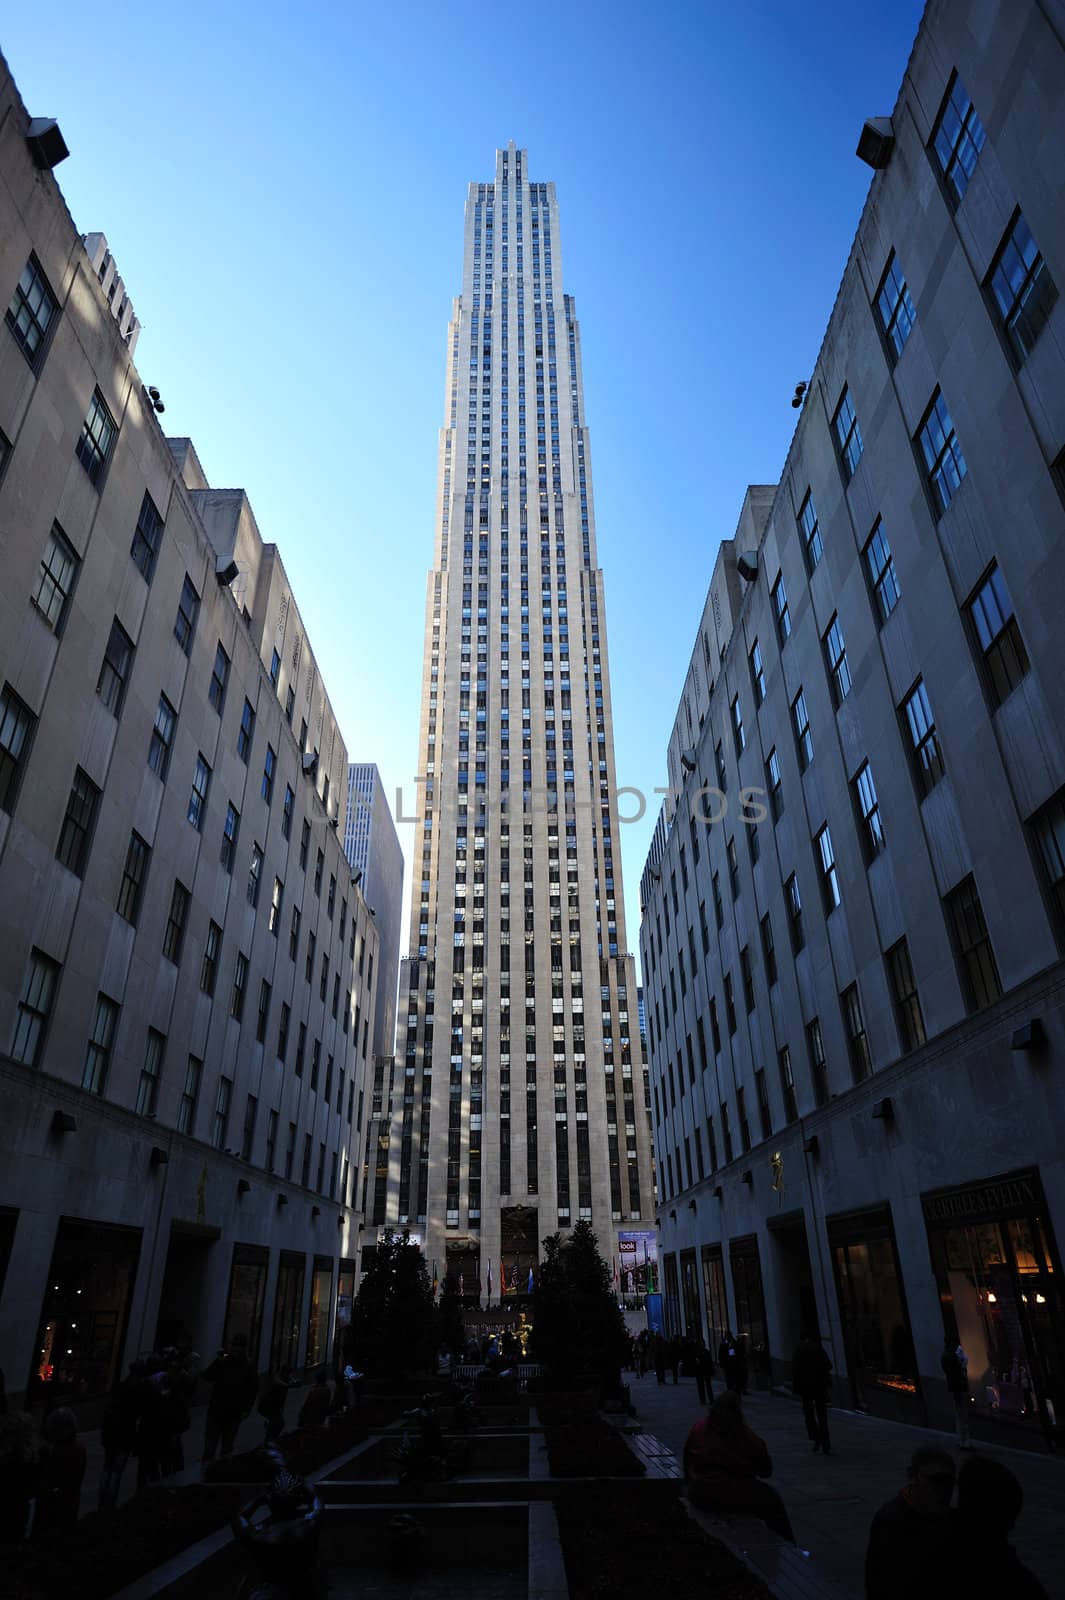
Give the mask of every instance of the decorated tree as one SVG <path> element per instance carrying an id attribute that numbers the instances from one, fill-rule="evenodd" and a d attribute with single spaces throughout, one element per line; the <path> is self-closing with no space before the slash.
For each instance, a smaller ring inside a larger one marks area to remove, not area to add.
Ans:
<path id="1" fill-rule="evenodd" d="M 371 1377 L 403 1378 L 430 1371 L 435 1341 L 432 1288 L 421 1251 L 404 1238 L 389 1231 L 380 1239 L 354 1301 L 351 1324 L 351 1340 L 358 1368 Z"/>
<path id="2" fill-rule="evenodd" d="M 618 1387 L 627 1348 L 627 1336 L 624 1320 L 612 1290 L 610 1269 L 598 1250 L 597 1239 L 588 1221 L 579 1221 L 567 1241 L 557 1234 L 546 1237 L 533 1299 L 533 1353 L 556 1382 L 573 1375 L 596 1374 L 604 1391 Z"/>

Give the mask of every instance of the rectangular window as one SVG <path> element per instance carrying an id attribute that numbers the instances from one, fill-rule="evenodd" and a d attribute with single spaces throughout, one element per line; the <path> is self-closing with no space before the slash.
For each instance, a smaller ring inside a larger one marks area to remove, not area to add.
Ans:
<path id="1" fill-rule="evenodd" d="M 792 1123 L 798 1119 L 797 1099 L 789 1046 L 784 1046 L 778 1053 L 778 1068 L 781 1085 L 785 1123 Z"/>
<path id="2" fill-rule="evenodd" d="M 329 880 L 329 884 L 327 900 L 327 917 L 331 922 L 333 919 L 335 910 L 336 888 L 336 879 L 335 875 L 331 874 Z"/>
<path id="3" fill-rule="evenodd" d="M 723 979 L 727 1026 L 730 1037 L 736 1033 L 738 1024 L 737 1016 L 734 999 L 733 981 L 731 973 L 726 973 Z"/>
<path id="4" fill-rule="evenodd" d="M 295 704 L 296 694 L 295 688 L 291 683 L 288 687 L 286 695 L 285 714 L 287 723 L 291 728 Z"/>
<path id="5" fill-rule="evenodd" d="M 921 1007 L 907 943 L 904 937 L 887 951 L 885 957 L 901 1043 L 904 1051 L 914 1050 L 925 1042 L 926 1036 Z"/>
<path id="6" fill-rule="evenodd" d="M 741 974 L 744 992 L 745 1007 L 748 1013 L 753 1012 L 756 1004 L 752 964 L 749 947 L 744 947 L 740 953 Z"/>
<path id="7" fill-rule="evenodd" d="M 296 1078 L 302 1078 L 303 1074 L 307 1030 L 305 1022 L 299 1024 L 295 1062 L 295 1074 Z"/>
<path id="8" fill-rule="evenodd" d="M 260 891 L 263 860 L 263 850 L 256 840 L 253 845 L 246 891 L 248 903 L 254 907 L 258 905 Z"/>
<path id="9" fill-rule="evenodd" d="M 712 876 L 712 888 L 715 911 L 715 918 L 718 929 L 722 929 L 724 925 L 724 914 L 723 903 L 721 895 L 719 874 L 715 872 Z"/>
<path id="10" fill-rule="evenodd" d="M 292 907 L 289 948 L 289 957 L 294 963 L 297 955 L 301 916 L 301 909 L 295 905 Z"/>
<path id="11" fill-rule="evenodd" d="M 255 722 L 255 713 L 249 701 L 245 698 L 241 719 L 240 727 L 238 731 L 237 752 L 240 759 L 246 764 L 248 763 L 252 744 Z"/>
<path id="12" fill-rule="evenodd" d="M 782 777 L 778 754 L 774 746 L 770 751 L 766 761 L 766 770 L 768 793 L 770 804 L 770 809 L 774 822 L 778 820 L 784 808 L 782 790 Z"/>
<path id="13" fill-rule="evenodd" d="M 149 494 L 145 492 L 130 549 L 131 558 L 148 584 L 152 582 L 163 530 L 163 520 Z"/>
<path id="14" fill-rule="evenodd" d="M 105 1087 L 120 1007 L 101 992 L 98 996 L 83 1069 L 82 1087 L 93 1094 L 102 1095 Z"/>
<path id="15" fill-rule="evenodd" d="M 309 983 L 313 980 L 313 973 L 316 944 L 316 931 L 310 930 L 308 934 L 307 943 L 305 971 L 305 981 Z"/>
<path id="16" fill-rule="evenodd" d="M 268 744 L 264 765 L 264 769 L 261 788 L 262 797 L 269 806 L 272 802 L 272 798 L 276 765 L 276 752 Z"/>
<path id="17" fill-rule="evenodd" d="M 219 1079 L 212 1135 L 212 1141 L 215 1148 L 222 1149 L 226 1147 L 233 1081 L 224 1075 Z"/>
<path id="18" fill-rule="evenodd" d="M 937 388 L 919 428 L 917 437 L 925 467 L 927 480 L 938 515 L 946 510 L 960 487 L 967 471 L 966 463 L 947 407 L 940 390 Z"/>
<path id="19" fill-rule="evenodd" d="M 276 1053 L 278 1059 L 283 1065 L 286 1061 L 290 1027 L 290 1020 L 291 1014 L 289 1005 L 283 1002 L 281 1006 Z"/>
<path id="20" fill-rule="evenodd" d="M 293 1173 L 295 1152 L 297 1136 L 297 1124 L 290 1122 L 288 1126 L 284 1166 L 284 1175 L 286 1179 L 291 1179 Z"/>
<path id="21" fill-rule="evenodd" d="M 815 858 L 820 877 L 823 905 L 827 916 L 842 903 L 830 832 L 826 824 L 817 835 L 815 841 Z"/>
<path id="22" fill-rule="evenodd" d="M 879 517 L 864 548 L 865 567 L 879 626 L 883 625 L 894 609 L 900 597 L 900 590 L 889 544 Z"/>
<path id="23" fill-rule="evenodd" d="M 265 1042 L 267 1030 L 272 989 L 270 983 L 264 978 L 261 982 L 256 1031 L 256 1040 L 261 1043 Z"/>
<path id="24" fill-rule="evenodd" d="M 230 1016 L 239 1022 L 242 1018 L 248 969 L 248 959 L 243 953 L 238 952 L 236 960 L 230 1003 Z"/>
<path id="25" fill-rule="evenodd" d="M 324 854 L 323 850 L 319 848 L 317 852 L 314 879 L 314 891 L 315 895 L 320 897 L 321 892 L 324 864 Z"/>
<path id="26" fill-rule="evenodd" d="M 948 197 L 954 207 L 964 195 L 986 137 L 984 126 L 956 72 L 952 77 L 944 102 L 932 132 L 931 146 L 945 181 Z"/>
<path id="27" fill-rule="evenodd" d="M 822 559 L 823 547 L 816 509 L 811 492 L 808 490 L 798 515 L 798 523 L 803 542 L 808 571 L 812 573 Z"/>
<path id="28" fill-rule="evenodd" d="M 765 701 L 767 690 L 763 662 L 759 644 L 756 639 L 750 651 L 749 659 L 752 684 L 755 698 L 756 707 L 760 707 Z"/>
<path id="29" fill-rule="evenodd" d="M 798 756 L 801 770 L 806 771 L 813 759 L 813 748 L 807 708 L 803 689 L 800 689 L 791 707 Z"/>
<path id="30" fill-rule="evenodd" d="M 745 738 L 743 726 L 741 705 L 737 694 L 731 704 L 731 718 L 734 737 L 734 741 L 737 758 L 741 755 L 745 748 Z"/>
<path id="31" fill-rule="evenodd" d="M 323 951 L 322 956 L 320 978 L 320 999 L 324 1002 L 326 999 L 328 983 L 329 967 L 329 963 L 328 954 Z"/>
<path id="32" fill-rule="evenodd" d="M 203 1063 L 200 1059 L 190 1055 L 188 1059 L 182 1094 L 178 1112 L 178 1132 L 191 1137 L 194 1134 Z"/>
<path id="33" fill-rule="evenodd" d="M 787 598 L 782 573 L 778 573 L 771 595 L 779 642 L 783 646 L 791 632 L 791 624 Z"/>
<path id="34" fill-rule="evenodd" d="M 902 705 L 911 744 L 914 774 L 919 796 L 922 800 L 943 776 L 945 769 L 929 697 L 923 682 L 920 678 Z"/>
<path id="35" fill-rule="evenodd" d="M 852 791 L 860 823 L 860 831 L 866 863 L 870 863 L 886 847 L 878 799 L 869 763 L 865 762 L 852 780 Z"/>
<path id="36" fill-rule="evenodd" d="M 726 851 L 729 875 L 731 896 L 734 902 L 738 899 L 740 891 L 738 872 L 738 859 L 734 837 L 730 837 L 727 842 Z"/>
<path id="37" fill-rule="evenodd" d="M 269 920 L 269 930 L 276 939 L 279 934 L 283 896 L 283 885 L 280 879 L 275 876 L 272 893 Z"/>
<path id="38" fill-rule="evenodd" d="M 4 319 L 15 340 L 33 371 L 39 371 L 45 350 L 48 332 L 55 319 L 58 305 L 36 256 L 31 254 L 21 274 Z"/>
<path id="39" fill-rule="evenodd" d="M 230 660 L 220 641 L 216 647 L 216 652 L 209 689 L 209 701 L 220 717 L 224 707 L 230 667 Z"/>
<path id="40" fill-rule="evenodd" d="M 177 966 L 180 962 L 190 897 L 189 891 L 179 880 L 175 880 L 163 944 L 163 956 Z"/>
<path id="41" fill-rule="evenodd" d="M 868 1077 L 872 1070 L 871 1056 L 857 984 L 851 984 L 840 996 L 841 1007 L 851 1066 L 853 1081 L 859 1083 Z"/>
<path id="42" fill-rule="evenodd" d="M 174 635 L 185 655 L 190 656 L 200 602 L 200 598 L 187 572 L 183 584 L 174 626 Z"/>
<path id="43" fill-rule="evenodd" d="M 1018 364 L 1022 363 L 1030 352 L 1058 297 L 1056 286 L 1023 216 L 1018 209 L 995 258 L 988 281 L 992 296 Z"/>
<path id="44" fill-rule="evenodd" d="M 156 1113 L 159 1083 L 165 1045 L 165 1037 L 154 1029 L 149 1029 L 145 1056 L 140 1073 L 135 1108 L 136 1114 L 153 1117 Z"/>
<path id="45" fill-rule="evenodd" d="M 228 801 L 220 853 L 221 866 L 228 873 L 232 873 L 240 827 L 240 814 L 232 803 Z"/>
<path id="46" fill-rule="evenodd" d="M 145 840 L 134 830 L 131 834 L 118 897 L 117 913 L 133 926 L 137 924 L 150 857 L 150 848 Z"/>
<path id="47" fill-rule="evenodd" d="M 832 689 L 834 703 L 838 709 L 849 693 L 852 681 L 847 660 L 845 643 L 838 617 L 834 615 L 822 641 Z"/>
<path id="48" fill-rule="evenodd" d="M 318 1088 L 320 1070 L 321 1040 L 317 1037 L 312 1044 L 312 1055 L 310 1079 L 310 1089 L 316 1092 Z"/>
<path id="49" fill-rule="evenodd" d="M 214 996 L 217 974 L 217 968 L 222 936 L 222 929 L 213 920 L 209 922 L 201 965 L 200 984 L 201 990 L 211 996 Z"/>
<path id="50" fill-rule="evenodd" d="M 802 906 L 797 877 L 793 872 L 785 884 L 785 895 L 793 951 L 796 955 L 804 947 L 805 941 Z"/>
<path id="51" fill-rule="evenodd" d="M 58 636 L 62 631 L 80 566 L 80 559 L 57 522 L 51 529 L 41 561 L 36 588 L 31 597 L 32 603 L 47 623 Z"/>
<path id="52" fill-rule="evenodd" d="M 833 419 L 833 427 L 845 480 L 849 482 L 855 472 L 863 451 L 863 443 L 860 430 L 848 390 L 845 386 Z"/>
<path id="53" fill-rule="evenodd" d="M 168 772 L 176 721 L 176 711 L 164 694 L 160 696 L 151 736 L 147 761 L 149 768 L 164 782 Z"/>
<path id="54" fill-rule="evenodd" d="M 311 833 L 310 822 L 304 818 L 302 825 L 299 855 L 299 863 L 301 870 L 306 870 L 308 857 L 308 851 Z"/>
<path id="55" fill-rule="evenodd" d="M 32 949 L 29 968 L 18 1004 L 16 1022 L 11 1049 L 12 1058 L 32 1068 L 39 1064 L 60 970 L 60 964 L 37 949 Z"/>
<path id="56" fill-rule="evenodd" d="M 98 677 L 96 691 L 106 709 L 117 718 L 121 712 L 134 654 L 133 642 L 115 617 L 112 623 L 108 641 Z"/>
<path id="57" fill-rule="evenodd" d="M 974 1011 L 992 1003 L 1002 995 L 1002 989 L 993 949 L 973 876 L 969 875 L 943 899 L 967 1008 Z"/>
<path id="58" fill-rule="evenodd" d="M 284 797 L 281 827 L 283 836 L 286 840 L 290 839 L 294 805 L 294 791 L 286 785 Z"/>
<path id="59" fill-rule="evenodd" d="M 187 813 L 188 820 L 198 832 L 202 832 L 211 774 L 211 769 L 202 754 L 198 753 Z"/>
<path id="60" fill-rule="evenodd" d="M 778 973 L 775 954 L 775 945 L 770 914 L 766 913 L 760 921 L 761 939 L 767 982 L 771 988 L 778 980 Z"/>
<path id="61" fill-rule="evenodd" d="M 117 426 L 98 387 L 94 393 L 84 421 L 76 449 L 76 453 L 92 483 L 98 486 L 108 463 L 117 434 Z"/>
<path id="62" fill-rule="evenodd" d="M 272 686 L 276 689 L 278 682 L 281 663 L 281 658 L 279 653 L 275 647 L 272 653 L 270 672 L 270 679 Z"/>
<path id="63" fill-rule="evenodd" d="M 966 605 L 973 635 L 982 657 L 985 683 L 993 709 L 1001 705 L 1028 672 L 1030 664 L 1003 575 L 995 563 Z"/>
<path id="64" fill-rule="evenodd" d="M 1061 789 L 1046 805 L 1028 819 L 1027 826 L 1035 847 L 1051 922 L 1061 948 L 1065 949 L 1065 789 Z"/>
<path id="65" fill-rule="evenodd" d="M 892 362 L 898 359 L 916 319 L 916 314 L 905 279 L 893 250 L 887 263 L 876 297 L 876 305 L 882 331 Z"/>
<path id="66" fill-rule="evenodd" d="M 830 1098 L 827 1065 L 819 1019 L 815 1018 L 807 1025 L 806 1031 L 815 1101 L 818 1106 L 824 1106 Z"/>
<path id="67" fill-rule="evenodd" d="M 101 792 L 79 766 L 75 773 L 56 850 L 57 859 L 78 877 L 82 877 L 87 860 Z"/>
<path id="68" fill-rule="evenodd" d="M 766 1076 L 764 1069 L 759 1068 L 755 1073 L 755 1082 L 761 1132 L 763 1138 L 770 1138 L 772 1131 L 772 1123 Z"/>
<path id="69" fill-rule="evenodd" d="M 9 814 L 13 812 L 26 763 L 37 719 L 6 682 L 0 700 L 0 809 Z"/>

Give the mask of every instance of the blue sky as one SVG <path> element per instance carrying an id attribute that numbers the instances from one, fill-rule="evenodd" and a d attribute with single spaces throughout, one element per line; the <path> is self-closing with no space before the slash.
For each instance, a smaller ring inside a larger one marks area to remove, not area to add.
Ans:
<path id="1" fill-rule="evenodd" d="M 412 0 L 390 6 L 190 2 L 178 7 L 109 5 L 88 24 L 83 0 L 53 0 L 46 28 L 27 6 L 7 10 L 0 42 L 31 115 L 57 115 L 72 156 L 56 173 L 78 228 L 104 230 L 144 327 L 136 359 L 144 381 L 162 389 L 168 432 L 191 435 L 213 485 L 246 487 L 265 538 L 278 542 L 353 758 L 379 762 L 390 796 L 416 772 L 425 576 L 432 559 L 438 431 L 443 418 L 446 322 L 460 283 L 465 185 L 493 177 L 495 147 L 512 139 L 529 150 L 530 177 L 558 183 L 564 283 L 580 315 L 601 566 L 605 570 L 618 780 L 649 792 L 665 780 L 665 747 L 719 538 L 732 535 L 746 483 L 776 481 L 793 428 L 792 388 L 811 371 L 871 176 L 853 154 L 864 117 L 890 113 L 923 8 L 917 1 L 755 0 L 637 5 L 628 0 L 502 8 Z M 643 822 L 621 828 L 630 948 L 637 948 L 638 882 L 656 813 L 652 803 Z"/>

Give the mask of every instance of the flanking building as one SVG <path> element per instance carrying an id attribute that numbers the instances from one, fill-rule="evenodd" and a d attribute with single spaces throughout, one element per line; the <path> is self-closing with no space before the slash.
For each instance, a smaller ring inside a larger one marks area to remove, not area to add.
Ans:
<path id="1" fill-rule="evenodd" d="M 395 1050 L 396 1004 L 402 924 L 403 854 L 378 768 L 375 763 L 349 763 L 344 852 L 377 925 L 379 936 L 379 958 L 376 964 L 376 987 L 371 1055 L 391 1058 Z"/>
<path id="2" fill-rule="evenodd" d="M 945 1335 L 966 1349 L 972 1410 L 986 1433 L 1021 1440 L 1059 1439 L 1065 1419 L 1065 1305 L 1060 1244 L 1065 1236 L 1065 712 L 1065 252 L 1065 66 L 1060 7 L 970 5 L 933 0 L 923 20 L 892 117 L 867 123 L 858 150 L 876 171 L 779 485 L 749 489 L 734 537 L 721 543 L 669 745 L 669 797 L 642 878 L 641 952 L 651 1059 L 664 1285 L 670 1322 L 718 1342 L 725 1328 L 746 1335 L 760 1381 L 785 1379 L 802 1326 L 817 1326 L 833 1358 L 838 1399 L 900 1418 L 946 1425 L 953 1415 L 939 1361 Z"/>
<path id="3" fill-rule="evenodd" d="M 94 1402 L 138 1352 L 187 1337 L 204 1354 L 243 1331 L 260 1366 L 326 1360 L 337 1318 L 350 1303 L 359 1236 L 353 1189 L 359 1164 L 364 1077 L 373 1030 L 378 931 L 342 851 L 348 756 L 276 546 L 263 542 L 243 491 L 211 489 L 189 440 L 163 437 L 158 392 L 146 390 L 131 359 L 135 320 L 114 292 L 115 266 L 99 235 L 80 238 L 50 169 L 63 141 L 31 121 L 0 59 L 0 547 L 5 555 L 0 630 L 0 1356 L 9 1397 Z"/>

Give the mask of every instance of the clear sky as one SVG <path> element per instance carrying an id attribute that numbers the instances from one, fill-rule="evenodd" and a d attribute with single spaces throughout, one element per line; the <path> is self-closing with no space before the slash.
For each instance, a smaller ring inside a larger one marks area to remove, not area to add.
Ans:
<path id="1" fill-rule="evenodd" d="M 891 112 L 923 7 L 918 0 L 670 0 L 658 5 L 599 0 L 506 7 L 410 0 L 384 5 L 189 0 L 180 6 L 52 0 L 46 26 L 29 5 L 5 7 L 0 43 L 31 114 L 57 116 L 72 154 L 56 173 L 79 230 L 104 230 L 143 326 L 136 359 L 142 378 L 162 390 L 167 432 L 191 435 L 212 484 L 247 489 L 264 537 L 278 543 L 353 759 L 378 762 L 390 797 L 416 773 L 426 570 L 432 562 L 438 434 L 443 419 L 445 342 L 452 297 L 459 291 L 466 183 L 494 177 L 494 149 L 512 139 L 529 151 L 529 176 L 558 183 L 564 287 L 577 298 L 600 549 L 606 587 L 618 781 L 649 793 L 647 817 L 621 829 L 630 948 L 637 949 L 638 883 L 656 813 L 652 788 L 665 782 L 665 748 L 719 539 L 732 535 L 747 482 L 776 482 L 793 429 L 792 390 L 812 369 L 871 175 L 853 154 L 864 118 Z"/>

